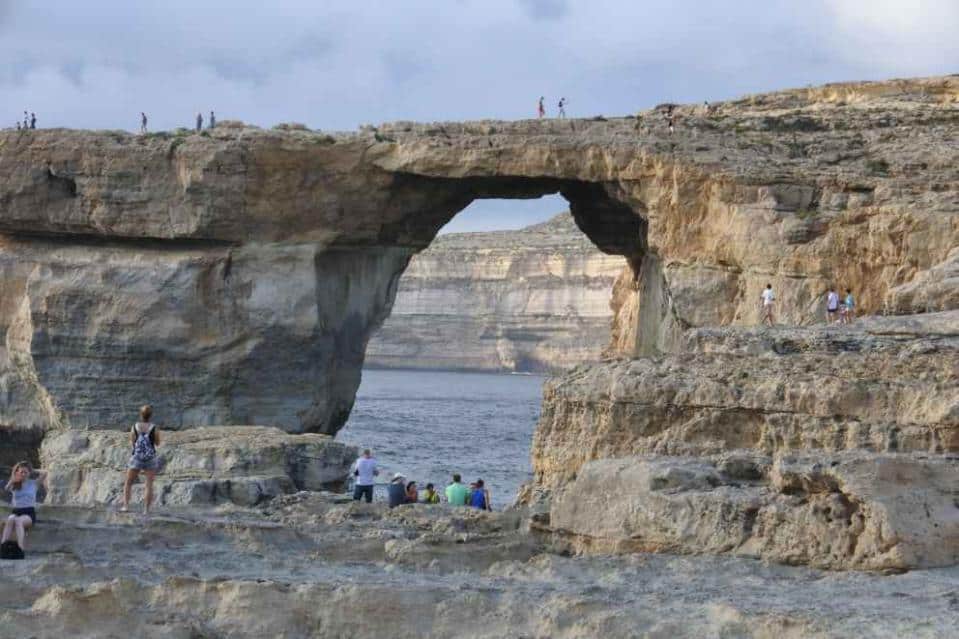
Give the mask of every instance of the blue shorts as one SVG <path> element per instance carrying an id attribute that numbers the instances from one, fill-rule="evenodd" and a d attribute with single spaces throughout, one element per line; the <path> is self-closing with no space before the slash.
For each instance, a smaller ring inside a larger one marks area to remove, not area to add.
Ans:
<path id="1" fill-rule="evenodd" d="M 158 456 L 155 456 L 147 460 L 138 459 L 134 456 L 131 456 L 128 465 L 128 469 L 146 471 L 157 471 L 159 468 Z"/>

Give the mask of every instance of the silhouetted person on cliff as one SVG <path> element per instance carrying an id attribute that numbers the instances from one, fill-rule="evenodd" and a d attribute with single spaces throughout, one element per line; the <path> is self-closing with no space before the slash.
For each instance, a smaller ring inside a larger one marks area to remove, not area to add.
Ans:
<path id="1" fill-rule="evenodd" d="M 36 118 L 35 113 L 31 112 L 30 117 L 30 129 L 36 129 Z"/>
<path id="2" fill-rule="evenodd" d="M 27 111 L 25 109 L 24 113 L 23 124 L 23 129 L 29 129 L 29 115 Z"/>
<path id="3" fill-rule="evenodd" d="M 544 97 L 540 96 L 538 103 L 538 118 L 542 118 L 545 116 Z"/>
<path id="4" fill-rule="evenodd" d="M 140 133 L 146 133 L 147 131 L 148 118 L 144 112 L 141 112 L 141 122 Z"/>
<path id="5" fill-rule="evenodd" d="M 215 114 L 213 110 L 210 111 L 209 122 L 209 129 L 214 129 L 216 124 Z"/>
<path id="6" fill-rule="evenodd" d="M 196 118 L 196 131 L 199 132 L 202 130 L 203 122 L 203 118 L 202 114 L 198 112 Z"/>
<path id="7" fill-rule="evenodd" d="M 565 109 L 566 101 L 565 97 L 562 97 L 558 103 L 558 114 L 559 118 L 566 118 L 566 113 Z"/>

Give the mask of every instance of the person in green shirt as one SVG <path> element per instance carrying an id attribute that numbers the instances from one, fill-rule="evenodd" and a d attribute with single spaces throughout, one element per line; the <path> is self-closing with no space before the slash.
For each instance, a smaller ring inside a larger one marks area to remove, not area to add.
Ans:
<path id="1" fill-rule="evenodd" d="M 466 505 L 469 494 L 469 489 L 461 483 L 461 476 L 457 473 L 452 476 L 453 482 L 446 487 L 445 492 L 447 501 L 450 505 L 459 506 Z"/>

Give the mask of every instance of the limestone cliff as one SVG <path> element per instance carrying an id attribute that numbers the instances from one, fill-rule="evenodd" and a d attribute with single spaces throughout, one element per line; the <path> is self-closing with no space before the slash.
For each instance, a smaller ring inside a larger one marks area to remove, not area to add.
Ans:
<path id="1" fill-rule="evenodd" d="M 602 254 L 579 230 L 567 212 L 542 223 L 517 231 L 450 234 L 437 237 L 427 249 L 413 258 L 400 279 L 390 316 L 370 341 L 366 354 L 366 366 L 394 368 L 428 368 L 543 372 L 569 368 L 577 364 L 598 360 L 609 339 L 611 312 L 609 303 L 612 284 L 625 264 L 621 257 Z"/>
<path id="2" fill-rule="evenodd" d="M 817 301 L 830 283 L 855 289 L 863 312 L 951 308 L 952 250 L 959 244 L 958 77 L 878 82 L 855 83 L 767 94 L 719 104 L 709 114 L 696 107 L 676 107 L 676 133 L 669 134 L 659 111 L 614 119 L 426 124 L 398 123 L 338 136 L 299 130 L 267 131 L 236 125 L 197 135 L 42 130 L 0 133 L 0 423 L 35 429 L 122 425 L 146 399 L 169 425 L 252 423 L 333 433 L 344 423 L 352 404 L 368 338 L 389 312 L 399 276 L 413 253 L 428 246 L 440 227 L 477 197 L 532 197 L 559 192 L 568 200 L 577 226 L 604 252 L 625 257 L 629 265 L 616 288 L 613 355 L 676 351 L 686 327 L 755 323 L 759 291 L 769 281 L 778 289 L 780 319 L 805 324 L 818 318 Z"/>

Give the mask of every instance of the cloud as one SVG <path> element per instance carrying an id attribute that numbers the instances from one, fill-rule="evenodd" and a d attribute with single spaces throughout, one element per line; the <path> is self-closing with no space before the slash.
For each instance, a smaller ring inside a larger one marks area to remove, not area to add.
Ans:
<path id="1" fill-rule="evenodd" d="M 518 0 L 519 4 L 522 6 L 529 16 L 535 19 L 546 20 L 554 20 L 562 18 L 568 14 L 569 8 L 566 0 Z"/>

